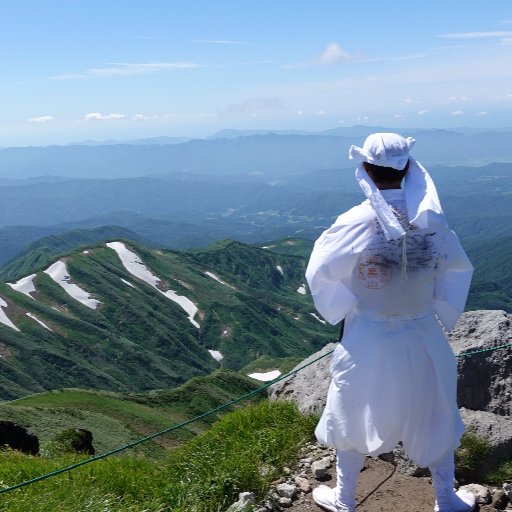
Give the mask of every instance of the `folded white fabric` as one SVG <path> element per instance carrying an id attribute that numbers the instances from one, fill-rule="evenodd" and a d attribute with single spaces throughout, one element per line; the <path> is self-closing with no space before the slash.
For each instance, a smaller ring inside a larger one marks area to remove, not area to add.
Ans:
<path id="1" fill-rule="evenodd" d="M 367 137 L 362 148 L 352 145 L 349 151 L 349 158 L 371 163 L 378 166 L 389 167 L 399 170 L 403 170 L 408 162 L 409 150 L 413 147 L 416 141 L 411 137 L 405 138 L 400 135 L 393 133 L 376 133 Z"/>

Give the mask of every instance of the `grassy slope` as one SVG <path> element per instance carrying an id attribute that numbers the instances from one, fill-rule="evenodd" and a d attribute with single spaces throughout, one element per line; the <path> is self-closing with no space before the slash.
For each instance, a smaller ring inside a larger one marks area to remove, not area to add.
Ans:
<path id="1" fill-rule="evenodd" d="M 156 461 L 145 458 L 115 457 L 88 465 L 65 475 L 55 477 L 3 496 L 0 502 L 0 510 L 12 512 L 55 512 L 107 511 L 112 512 L 208 512 L 224 510 L 236 499 L 240 491 L 253 490 L 261 499 L 271 483 L 282 471 L 285 466 L 293 464 L 303 443 L 311 439 L 316 419 L 299 415 L 297 408 L 288 403 L 269 403 L 265 401 L 257 405 L 241 409 L 223 418 L 209 431 L 193 439 L 183 447 L 170 451 L 165 458 Z M 82 459 L 70 456 L 57 458 L 33 457 L 8 452 L 0 454 L 0 480 L 3 485 L 12 484 Z"/>
<path id="2" fill-rule="evenodd" d="M 85 428 L 93 433 L 95 448 L 99 454 L 122 445 L 132 440 L 164 429 L 225 403 L 258 387 L 256 382 L 237 373 L 226 370 L 218 370 L 205 377 L 198 377 L 175 389 L 147 394 L 126 395 L 117 393 L 78 389 L 68 389 L 32 395 L 18 400 L 0 404 L 0 415 L 2 419 L 14 421 L 27 428 L 39 437 L 43 452 L 51 449 L 51 442 L 58 433 L 68 428 Z M 161 455 L 161 446 L 173 446 L 210 426 L 220 416 L 217 414 L 156 439 L 135 451 L 142 451 L 146 454 Z"/>

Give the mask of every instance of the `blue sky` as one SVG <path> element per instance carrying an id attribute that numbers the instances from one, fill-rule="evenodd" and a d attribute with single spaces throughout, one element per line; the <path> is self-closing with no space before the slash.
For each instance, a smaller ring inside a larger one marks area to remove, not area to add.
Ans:
<path id="1" fill-rule="evenodd" d="M 0 48 L 1 76 L 0 146 L 63 143 L 85 139 L 134 138 L 163 135 L 180 136 L 205 136 L 223 128 L 322 129 L 359 124 L 379 125 L 398 129 L 406 127 L 512 127 L 512 2 L 504 1 L 451 2 L 434 0 L 429 2 L 381 1 L 218 0 L 202 1 L 26 0 L 22 2 L 2 2 L 0 9 Z"/>

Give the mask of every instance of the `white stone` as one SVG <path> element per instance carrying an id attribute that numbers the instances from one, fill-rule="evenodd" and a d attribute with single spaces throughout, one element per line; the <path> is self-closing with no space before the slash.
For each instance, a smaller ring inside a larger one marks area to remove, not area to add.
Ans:
<path id="1" fill-rule="evenodd" d="M 298 490 L 296 486 L 286 483 L 282 483 L 277 485 L 276 490 L 279 496 L 282 497 L 288 498 L 292 500 L 297 496 L 298 492 Z"/>
<path id="2" fill-rule="evenodd" d="M 316 479 L 322 478 L 326 476 L 327 472 L 331 467 L 332 463 L 330 457 L 325 457 L 317 461 L 313 462 L 311 467 L 313 475 Z"/>
<path id="3" fill-rule="evenodd" d="M 239 494 L 239 500 L 234 503 L 228 508 L 226 512 L 242 512 L 252 507 L 255 503 L 255 497 L 254 493 L 250 492 L 243 492 Z"/>
<path id="4" fill-rule="evenodd" d="M 459 490 L 464 490 L 473 493 L 475 497 L 477 504 L 485 505 L 491 502 L 491 493 L 488 487 L 478 484 L 470 484 L 459 487 Z"/>

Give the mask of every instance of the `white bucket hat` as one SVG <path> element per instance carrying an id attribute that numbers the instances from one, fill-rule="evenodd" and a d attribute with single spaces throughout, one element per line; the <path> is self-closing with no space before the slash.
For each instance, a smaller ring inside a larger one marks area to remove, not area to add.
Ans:
<path id="1" fill-rule="evenodd" d="M 352 159 L 358 159 L 378 166 L 389 167 L 399 170 L 403 170 L 406 166 L 409 156 L 409 151 L 414 145 L 416 141 L 411 137 L 405 138 L 400 135 L 393 133 L 376 133 L 367 137 L 362 148 L 352 145 L 349 151 L 349 157 Z"/>

